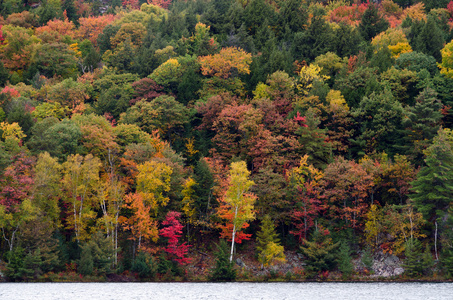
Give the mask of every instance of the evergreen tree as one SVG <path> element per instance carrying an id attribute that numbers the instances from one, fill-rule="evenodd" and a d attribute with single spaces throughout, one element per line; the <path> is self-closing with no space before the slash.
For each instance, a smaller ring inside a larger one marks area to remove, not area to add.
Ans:
<path id="1" fill-rule="evenodd" d="M 349 278 L 351 275 L 354 269 L 353 265 L 351 261 L 351 252 L 350 248 L 348 244 L 345 240 L 343 240 L 340 245 L 337 262 L 338 260 L 338 269 L 342 272 L 343 276 L 343 278 Z"/>
<path id="2" fill-rule="evenodd" d="M 410 144 L 407 147 L 407 151 L 420 163 L 422 159 L 423 151 L 431 144 L 434 137 L 439 129 L 442 116 L 441 112 L 442 104 L 437 98 L 437 93 L 432 89 L 428 87 L 423 90 L 416 99 L 416 102 L 414 106 L 410 106 L 405 109 L 405 117 L 403 121 L 403 125 L 405 128 L 405 137 Z"/>
<path id="3" fill-rule="evenodd" d="M 132 272 L 136 272 L 139 276 L 141 278 L 154 278 L 157 272 L 157 266 L 155 262 L 153 257 L 148 253 L 144 252 L 139 252 L 132 264 L 131 269 Z"/>
<path id="4" fill-rule="evenodd" d="M 312 235 L 312 241 L 310 241 L 303 239 L 303 244 L 305 245 L 300 246 L 300 251 L 305 255 L 306 270 L 314 275 L 320 272 L 332 270 L 336 267 L 337 262 L 336 258 L 335 251 L 339 246 L 341 242 L 333 243 L 331 238 L 326 233 L 321 231 L 317 229 Z"/>
<path id="5" fill-rule="evenodd" d="M 405 269 L 404 274 L 410 277 L 420 277 L 423 273 L 423 266 L 421 249 L 421 245 L 419 240 L 411 238 L 406 243 L 405 253 L 406 259 L 404 260 L 403 267 Z"/>
<path id="6" fill-rule="evenodd" d="M 426 157 L 425 161 L 426 165 L 418 172 L 416 180 L 412 182 L 412 189 L 413 193 L 410 196 L 418 210 L 422 213 L 425 219 L 434 222 L 444 216 L 453 198 L 453 155 L 450 143 L 444 130 L 439 128 L 438 134 L 434 139 L 433 144 L 425 151 Z"/>
<path id="7" fill-rule="evenodd" d="M 66 0 L 62 1 L 62 10 L 66 12 L 66 14 L 67 18 L 75 24 L 78 25 L 78 22 L 79 16 L 77 12 L 76 8 L 74 4 L 74 0 Z"/>
<path id="8" fill-rule="evenodd" d="M 285 256 L 283 252 L 283 248 L 280 244 L 280 240 L 277 233 L 275 231 L 275 226 L 269 215 L 265 215 L 262 221 L 261 230 L 257 234 L 257 242 L 258 244 L 256 248 L 258 252 L 258 259 L 262 266 L 266 266 L 270 264 L 275 260 L 280 261 L 285 261 Z"/>
<path id="9" fill-rule="evenodd" d="M 298 32 L 295 34 L 292 46 L 292 53 L 295 59 L 302 60 L 309 62 L 313 61 L 318 56 L 333 50 L 334 46 L 334 32 L 329 24 L 325 21 L 325 17 L 321 15 L 318 15 L 313 17 L 310 24 L 306 30 Z"/>
<path id="10" fill-rule="evenodd" d="M 379 15 L 379 12 L 375 4 L 370 4 L 364 13 L 362 17 L 361 22 L 359 26 L 359 29 L 363 37 L 367 41 L 371 41 L 373 37 L 384 31 L 389 27 L 389 23 L 386 19 Z"/>
<path id="11" fill-rule="evenodd" d="M 444 46 L 445 41 L 441 30 L 432 16 L 428 16 L 426 23 L 424 23 L 421 29 L 419 34 L 415 37 L 415 41 L 413 49 L 415 50 L 434 57 L 438 63 L 442 60 L 441 52 L 440 51 Z M 412 33 L 412 26 L 411 31 Z"/>
<path id="12" fill-rule="evenodd" d="M 372 269 L 374 261 L 372 252 L 370 248 L 368 246 L 363 252 L 361 258 L 361 262 L 364 267 L 370 272 L 371 272 L 374 270 Z"/>
<path id="13" fill-rule="evenodd" d="M 236 278 L 236 271 L 234 268 L 234 263 L 229 260 L 228 246 L 225 240 L 221 240 L 217 246 L 216 259 L 215 267 L 212 271 L 209 277 L 209 281 L 234 281 Z"/>
<path id="14" fill-rule="evenodd" d="M 301 1 L 297 0 L 288 0 L 283 2 L 281 7 L 279 10 L 277 19 L 279 29 L 282 30 L 287 26 L 291 34 L 298 32 L 303 30 L 304 26 L 307 22 L 308 17 L 307 10 L 303 9 Z"/>
<path id="15" fill-rule="evenodd" d="M 88 242 L 86 244 L 81 246 L 82 250 L 78 268 L 78 272 L 83 275 L 87 276 L 93 274 L 94 268 L 93 256 L 92 255 L 91 247 Z"/>

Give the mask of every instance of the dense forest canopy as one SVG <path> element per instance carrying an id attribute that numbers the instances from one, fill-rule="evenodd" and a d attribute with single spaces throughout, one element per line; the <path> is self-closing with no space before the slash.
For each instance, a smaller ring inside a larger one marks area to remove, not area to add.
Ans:
<path id="1" fill-rule="evenodd" d="M 453 273 L 453 1 L 439 0 L 326 1 L 300 0 L 103 0 L 3 0 L 0 7 L 0 230 L 0 270 L 8 280 L 56 280 L 57 273 L 103 276 L 110 274 L 130 274 L 145 279 L 191 278 L 187 268 L 196 254 L 217 250 L 215 265 L 199 279 L 232 280 L 237 275 L 231 263 L 235 250 L 239 253 L 247 244 L 255 246 L 258 261 L 265 267 L 285 261 L 285 251 L 300 250 L 306 263 L 305 276 L 327 276 L 329 270 L 351 275 L 351 259 L 361 256 L 365 266 L 369 253 L 391 253 L 403 259 L 407 277 L 429 276 L 435 261 L 437 273 L 448 279 Z"/>

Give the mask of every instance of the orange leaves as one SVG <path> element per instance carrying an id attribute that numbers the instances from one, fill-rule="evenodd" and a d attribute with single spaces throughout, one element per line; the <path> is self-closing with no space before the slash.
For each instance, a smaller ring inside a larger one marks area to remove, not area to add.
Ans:
<path id="1" fill-rule="evenodd" d="M 401 20 L 402 19 L 403 20 L 409 17 L 413 20 L 419 20 L 417 21 L 424 20 L 426 21 L 426 17 L 424 3 L 421 2 L 406 8 L 403 12 Z"/>
<path id="2" fill-rule="evenodd" d="M 158 238 L 158 233 L 157 222 L 150 217 L 150 207 L 145 205 L 143 197 L 140 193 L 135 193 L 126 195 L 125 200 L 125 208 L 130 209 L 132 213 L 131 217 L 127 218 L 121 218 L 124 229 L 130 230 L 132 235 L 129 239 L 137 239 L 139 244 L 138 245 L 139 249 L 142 243 L 142 239 L 149 239 L 156 242 Z"/>
<path id="3" fill-rule="evenodd" d="M 65 20 L 59 20 L 57 19 L 48 21 L 47 25 L 36 28 L 36 35 L 39 36 L 43 35 L 45 33 L 54 32 L 58 33 L 59 40 L 60 39 L 61 39 L 66 35 L 71 37 L 72 39 L 75 38 L 75 32 L 74 27 L 75 29 L 74 23 L 66 18 Z"/>
<path id="4" fill-rule="evenodd" d="M 82 40 L 87 39 L 91 41 L 93 45 L 97 46 L 97 39 L 99 35 L 107 25 L 113 22 L 117 17 L 113 15 L 102 15 L 102 16 L 82 18 L 79 19 L 80 26 L 77 32 L 77 37 Z"/>
<path id="5" fill-rule="evenodd" d="M 239 74 L 250 74 L 250 65 L 252 61 L 252 57 L 250 53 L 248 53 L 243 50 L 239 48 L 233 47 L 227 47 L 229 48 L 224 48 L 217 54 L 200 57 L 198 59 L 201 65 L 203 75 L 215 76 L 224 79 L 237 76 L 236 72 Z"/>
<path id="6" fill-rule="evenodd" d="M 363 3 L 359 4 L 353 4 L 350 6 L 341 6 L 332 10 L 329 16 L 329 21 L 339 23 L 343 22 L 347 24 L 355 26 L 359 24 L 363 14 L 368 7 L 367 3 Z"/>
<path id="7" fill-rule="evenodd" d="M 171 4 L 172 0 L 148 0 L 148 4 L 150 4 L 158 6 L 165 9 L 168 9 L 169 5 Z"/>

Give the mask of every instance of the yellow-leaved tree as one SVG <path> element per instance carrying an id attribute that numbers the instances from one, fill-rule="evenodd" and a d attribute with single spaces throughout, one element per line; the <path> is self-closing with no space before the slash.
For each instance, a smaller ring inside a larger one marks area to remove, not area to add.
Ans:
<path id="1" fill-rule="evenodd" d="M 231 250 L 230 255 L 230 262 L 232 261 L 236 232 L 241 230 L 245 223 L 254 219 L 255 218 L 254 205 L 256 198 L 256 196 L 248 192 L 251 187 L 255 183 L 249 179 L 250 173 L 248 170 L 244 161 L 239 162 L 233 162 L 230 167 L 229 178 L 229 186 L 225 196 L 224 201 L 227 205 L 233 216 L 231 221 L 233 225 Z"/>

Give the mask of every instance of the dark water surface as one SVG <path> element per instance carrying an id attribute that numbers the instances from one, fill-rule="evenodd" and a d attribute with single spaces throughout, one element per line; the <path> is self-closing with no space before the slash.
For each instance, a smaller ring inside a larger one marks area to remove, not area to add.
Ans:
<path id="1" fill-rule="evenodd" d="M 0 299 L 16 300 L 29 299 L 66 299 L 70 300 L 105 299 L 163 299 L 167 300 L 180 299 L 245 299 L 249 300 L 260 299 L 295 299 L 320 300 L 333 299 L 337 300 L 350 299 L 404 299 L 417 300 L 440 299 L 453 299 L 453 283 L 0 283 Z"/>

